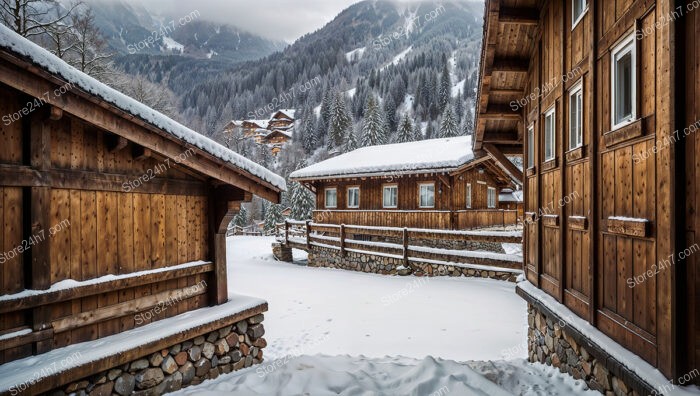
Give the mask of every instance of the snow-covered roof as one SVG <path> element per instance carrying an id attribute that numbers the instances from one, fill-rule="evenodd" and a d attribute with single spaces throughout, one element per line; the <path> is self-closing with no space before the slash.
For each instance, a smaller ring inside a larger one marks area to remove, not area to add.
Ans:
<path id="1" fill-rule="evenodd" d="M 523 191 L 521 190 L 514 191 L 511 189 L 503 189 L 499 194 L 499 202 L 512 202 L 523 203 Z"/>
<path id="2" fill-rule="evenodd" d="M 269 120 L 251 119 L 246 119 L 248 120 L 243 120 L 243 122 L 254 124 L 263 129 L 267 129 L 269 124 Z"/>
<path id="3" fill-rule="evenodd" d="M 296 171 L 291 174 L 291 178 L 300 179 L 330 177 L 343 177 L 369 175 L 429 173 L 439 171 L 448 171 L 465 164 L 474 159 L 471 136 L 463 136 L 450 138 L 435 139 L 404 143 L 365 147 L 326 160 Z"/>
<path id="4" fill-rule="evenodd" d="M 287 116 L 288 120 L 289 119 L 294 121 L 296 109 L 281 109 L 271 114 L 270 119 L 272 120 L 276 114 L 280 113 L 280 112 Z"/>
<path id="5" fill-rule="evenodd" d="M 90 94 L 98 97 L 120 109 L 181 140 L 197 147 L 204 151 L 245 171 L 283 190 L 287 187 L 284 179 L 260 165 L 232 151 L 218 143 L 186 127 L 157 111 L 77 70 L 46 50 L 12 31 L 4 25 L 0 25 L 0 47 L 18 56 L 26 58 L 34 64 L 55 76 L 73 84 L 78 88 Z"/>

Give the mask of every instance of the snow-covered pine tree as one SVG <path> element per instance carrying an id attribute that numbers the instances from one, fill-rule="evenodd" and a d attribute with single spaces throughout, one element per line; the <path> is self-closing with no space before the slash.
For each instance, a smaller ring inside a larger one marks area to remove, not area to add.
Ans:
<path id="1" fill-rule="evenodd" d="M 416 119 L 415 122 L 413 129 L 413 140 L 415 141 L 419 141 L 424 139 L 424 137 L 422 131 L 422 127 L 420 119 Z"/>
<path id="2" fill-rule="evenodd" d="M 315 207 L 315 201 L 312 193 L 297 182 L 293 181 L 289 183 L 292 190 L 291 201 L 291 217 L 296 220 L 307 220 L 312 218 L 312 214 Z"/>
<path id="3" fill-rule="evenodd" d="M 342 146 L 352 125 L 352 120 L 346 106 L 344 94 L 336 91 L 334 95 L 328 129 L 329 141 L 329 147 L 338 148 Z"/>
<path id="4" fill-rule="evenodd" d="M 362 147 L 380 145 L 385 143 L 386 136 L 385 131 L 385 122 L 378 102 L 374 95 L 370 95 L 367 101 L 364 113 L 365 116 L 363 120 L 362 129 L 362 133 L 360 143 Z"/>
<path id="5" fill-rule="evenodd" d="M 443 65 L 441 78 L 438 89 L 438 107 L 441 112 L 447 108 L 450 103 L 451 87 L 451 82 L 447 58 L 443 53 Z"/>
<path id="6" fill-rule="evenodd" d="M 243 206 L 241 206 L 240 211 L 235 215 L 233 220 L 234 224 L 240 227 L 244 227 L 248 225 L 249 222 L 249 218 L 247 209 Z"/>
<path id="7" fill-rule="evenodd" d="M 272 204 L 267 208 L 265 216 L 263 229 L 266 235 L 270 235 L 275 232 L 276 224 L 283 222 L 284 218 L 282 214 L 282 205 Z"/>
<path id="8" fill-rule="evenodd" d="M 387 134 L 391 134 L 392 132 L 397 130 L 398 124 L 398 117 L 396 104 L 391 95 L 385 101 L 383 106 L 386 119 L 386 125 L 385 129 L 387 132 Z"/>
<path id="9" fill-rule="evenodd" d="M 302 144 L 306 153 L 311 153 L 317 146 L 317 139 L 315 127 L 315 118 L 312 107 L 308 105 L 304 107 L 303 116 L 299 123 L 299 127 L 302 131 L 301 134 L 303 140 Z"/>
<path id="10" fill-rule="evenodd" d="M 402 143 L 409 142 L 414 140 L 414 135 L 413 126 L 410 119 L 408 115 L 404 115 L 402 119 L 398 128 L 397 137 L 397 143 Z"/>
<path id="11" fill-rule="evenodd" d="M 467 108 L 464 115 L 462 126 L 462 135 L 472 135 L 473 133 L 474 123 L 472 114 L 470 109 L 468 108 Z"/>
<path id="12" fill-rule="evenodd" d="M 445 138 L 459 136 L 459 132 L 456 120 L 451 105 L 447 105 L 443 114 L 440 126 L 440 137 Z"/>
<path id="13" fill-rule="evenodd" d="M 424 139 L 433 139 L 437 137 L 435 131 L 435 129 L 433 121 L 428 120 L 426 129 Z"/>
<path id="14" fill-rule="evenodd" d="M 357 128 L 351 128 L 348 134 L 344 148 L 343 152 L 349 152 L 355 150 L 360 147 L 359 146 L 358 139 L 357 140 L 358 133 L 355 129 L 360 129 L 361 124 L 357 123 Z"/>

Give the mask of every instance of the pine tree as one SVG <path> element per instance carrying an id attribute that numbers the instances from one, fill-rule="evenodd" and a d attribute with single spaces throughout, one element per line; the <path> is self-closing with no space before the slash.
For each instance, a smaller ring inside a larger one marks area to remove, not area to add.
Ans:
<path id="1" fill-rule="evenodd" d="M 267 208 L 265 216 L 263 229 L 266 235 L 270 235 L 274 233 L 276 228 L 276 225 L 284 221 L 284 217 L 282 215 L 282 205 L 272 204 Z"/>
<path id="2" fill-rule="evenodd" d="M 348 134 L 348 139 L 347 137 L 346 143 L 344 147 L 344 152 L 349 152 L 355 150 L 360 147 L 357 138 L 357 133 L 354 129 L 356 128 L 351 128 L 351 129 Z M 359 128 L 359 126 L 361 124 L 357 124 Z"/>
<path id="3" fill-rule="evenodd" d="M 474 124 L 473 117 L 470 109 L 466 109 L 462 125 L 462 135 L 471 135 L 473 134 Z"/>
<path id="4" fill-rule="evenodd" d="M 311 219 L 313 211 L 315 207 L 315 203 L 313 195 L 310 191 L 297 182 L 292 181 L 289 185 L 292 191 L 291 198 L 291 217 L 296 220 L 304 220 Z"/>
<path id="5" fill-rule="evenodd" d="M 459 132 L 454 114 L 450 105 L 448 105 L 443 113 L 440 128 L 440 137 L 445 138 L 459 136 Z"/>
<path id="6" fill-rule="evenodd" d="M 428 119 L 424 139 L 432 139 L 436 137 L 435 135 L 434 126 L 433 122 L 429 120 Z"/>
<path id="7" fill-rule="evenodd" d="M 410 119 L 408 115 L 404 115 L 398 129 L 397 138 L 397 143 L 402 143 L 409 142 L 414 140 L 414 133 L 413 126 Z"/>
<path id="8" fill-rule="evenodd" d="M 326 127 L 330 122 L 332 106 L 334 98 L 334 93 L 331 89 L 327 89 L 324 93 L 321 103 L 321 107 L 320 111 L 321 115 L 321 119 Z"/>
<path id="9" fill-rule="evenodd" d="M 233 221 L 236 226 L 242 227 L 246 227 L 249 223 L 249 218 L 247 209 L 243 206 L 241 206 L 240 211 L 234 217 Z"/>
<path id="10" fill-rule="evenodd" d="M 315 117 L 313 113 L 313 109 L 307 105 L 304 109 L 303 114 L 303 118 L 298 122 L 300 123 L 299 127 L 302 131 L 301 134 L 303 139 L 302 144 L 306 153 L 311 153 L 317 146 L 317 137 L 314 122 Z"/>
<path id="11" fill-rule="evenodd" d="M 446 57 L 443 53 L 443 67 L 442 74 L 438 90 L 438 107 L 440 111 L 444 111 L 448 106 L 450 101 L 451 89 L 451 82 L 449 70 Z"/>
<path id="12" fill-rule="evenodd" d="M 415 141 L 419 141 L 424 139 L 423 133 L 421 128 L 422 128 L 420 119 L 415 119 L 415 124 L 413 130 L 413 140 Z"/>
<path id="13" fill-rule="evenodd" d="M 384 112 L 386 116 L 386 126 L 385 130 L 390 133 L 397 130 L 397 116 L 398 118 L 396 104 L 393 98 L 389 96 L 384 103 Z"/>
<path id="14" fill-rule="evenodd" d="M 365 117 L 363 120 L 361 142 L 362 147 L 379 145 L 384 144 L 386 140 L 385 127 L 385 122 L 376 98 L 372 95 L 370 95 L 367 101 L 364 113 Z"/>
<path id="15" fill-rule="evenodd" d="M 352 125 L 352 120 L 347 110 L 344 95 L 340 92 L 335 92 L 333 103 L 331 109 L 330 121 L 328 130 L 329 140 L 329 146 L 334 148 L 342 146 Z"/>

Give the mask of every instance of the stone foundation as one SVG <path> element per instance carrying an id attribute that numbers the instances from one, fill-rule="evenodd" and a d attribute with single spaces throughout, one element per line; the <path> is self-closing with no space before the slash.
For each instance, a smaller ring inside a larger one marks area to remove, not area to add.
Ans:
<path id="1" fill-rule="evenodd" d="M 365 253 L 346 252 L 345 256 L 341 256 L 340 251 L 336 249 L 314 246 L 308 254 L 308 265 L 312 267 L 324 267 L 387 275 L 440 276 L 460 276 L 489 278 L 514 282 L 520 272 L 492 271 L 448 265 L 415 262 L 411 262 L 410 267 L 404 267 L 404 259 Z"/>
<path id="2" fill-rule="evenodd" d="M 286 247 L 283 243 L 277 242 L 272 243 L 272 248 L 273 254 L 276 259 L 280 261 L 288 262 L 292 262 L 293 260 L 292 252 L 292 248 Z"/>
<path id="3" fill-rule="evenodd" d="M 448 240 L 426 239 L 411 239 L 411 246 L 418 246 L 445 249 L 456 250 L 483 251 L 498 253 L 505 253 L 502 246 L 502 243 L 490 242 L 484 242 L 464 240 Z M 365 239 L 370 241 L 392 243 L 399 245 L 403 244 L 402 238 L 386 237 L 372 236 Z M 349 235 L 348 238 L 353 239 L 354 235 Z"/>
<path id="4" fill-rule="evenodd" d="M 643 395 L 657 394 L 651 386 L 643 382 L 634 374 L 620 365 L 613 357 L 592 343 L 580 333 L 567 326 L 566 319 L 555 318 L 552 314 L 548 315 L 528 301 L 528 356 L 530 362 L 537 362 L 558 368 L 563 373 L 567 373 L 577 379 L 585 381 L 590 388 L 598 391 L 606 396 Z"/>
<path id="5" fill-rule="evenodd" d="M 220 375 L 252 366 L 263 362 L 263 348 L 268 344 L 264 338 L 263 315 L 259 314 L 206 334 L 177 344 L 163 350 L 69 384 L 46 395 L 98 395 L 102 396 L 121 395 L 161 395 L 168 392 L 172 392 L 191 385 L 196 385 L 207 379 L 214 379 Z"/>

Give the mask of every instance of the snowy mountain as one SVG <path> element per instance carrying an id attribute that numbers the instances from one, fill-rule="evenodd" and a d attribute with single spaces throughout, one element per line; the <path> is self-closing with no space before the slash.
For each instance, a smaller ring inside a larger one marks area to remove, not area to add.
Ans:
<path id="1" fill-rule="evenodd" d="M 476 86 L 482 28 L 483 2 L 450 1 L 446 2 L 429 0 L 410 3 L 373 0 L 360 2 L 347 8 L 321 29 L 305 35 L 284 50 L 257 61 L 239 64 L 224 72 L 210 73 L 206 79 L 189 74 L 169 79 L 170 88 L 182 97 L 181 113 L 192 122 L 219 128 L 230 119 L 252 118 L 269 103 L 278 103 L 280 107 L 298 108 L 310 106 L 319 112 L 324 96 L 330 91 L 344 92 L 355 123 L 361 119 L 368 95 L 373 92 L 389 113 L 390 129 L 394 130 L 401 115 L 408 114 L 414 119 L 420 118 L 424 128 L 429 121 L 436 122 L 443 110 L 445 99 L 438 107 L 437 92 L 444 69 L 449 71 L 448 94 L 461 121 Z"/>
<path id="2" fill-rule="evenodd" d="M 171 15 L 159 13 L 148 9 L 139 3 L 122 0 L 99 0 L 88 3 L 95 13 L 96 23 L 112 50 L 119 54 L 184 55 L 191 58 L 202 59 L 217 59 L 229 62 L 240 62 L 259 59 L 283 48 L 287 45 L 280 41 L 272 41 L 238 29 L 234 26 L 218 24 L 206 21 L 197 10 L 185 15 Z"/>

